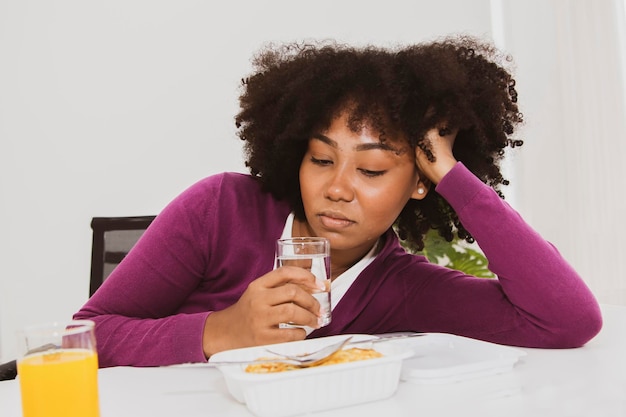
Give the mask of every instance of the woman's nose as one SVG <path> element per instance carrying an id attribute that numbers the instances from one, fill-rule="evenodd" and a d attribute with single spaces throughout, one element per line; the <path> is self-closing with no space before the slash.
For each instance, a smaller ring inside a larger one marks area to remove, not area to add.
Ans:
<path id="1" fill-rule="evenodd" d="M 338 171 L 331 179 L 326 189 L 326 193 L 325 197 L 333 201 L 352 201 L 354 198 L 354 190 L 351 179 L 344 173 Z"/>

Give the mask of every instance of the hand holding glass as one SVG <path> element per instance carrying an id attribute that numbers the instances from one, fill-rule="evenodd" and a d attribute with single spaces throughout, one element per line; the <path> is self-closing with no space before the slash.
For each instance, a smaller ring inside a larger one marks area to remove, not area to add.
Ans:
<path id="1" fill-rule="evenodd" d="M 18 340 L 20 356 L 17 361 L 18 376 L 21 392 L 23 417 L 99 417 L 98 387 L 97 382 L 98 363 L 93 321 L 81 320 L 64 323 L 53 323 L 28 327 L 21 331 Z"/>
<path id="2" fill-rule="evenodd" d="M 319 327 L 327 326 L 331 321 L 330 266 L 330 243 L 326 238 L 316 237 L 294 237 L 286 239 L 280 239 L 277 241 L 276 254 L 276 267 L 287 266 L 297 266 L 308 270 L 315 275 L 318 284 L 322 284 L 325 289 L 311 294 L 320 302 L 321 316 L 318 320 Z"/>

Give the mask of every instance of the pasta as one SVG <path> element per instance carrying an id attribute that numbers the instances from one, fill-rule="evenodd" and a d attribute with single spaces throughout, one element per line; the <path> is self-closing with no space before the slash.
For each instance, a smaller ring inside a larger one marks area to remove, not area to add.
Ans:
<path id="1" fill-rule="evenodd" d="M 356 361 L 376 358 L 384 356 L 382 354 L 373 349 L 352 348 L 348 349 L 340 350 L 322 362 L 312 366 L 323 366 Z M 254 363 L 247 366 L 244 372 L 253 373 L 271 373 L 287 371 L 298 369 L 302 369 L 302 366 L 279 362 L 272 362 Z M 268 359 L 266 358 L 258 358 L 261 359 Z"/>

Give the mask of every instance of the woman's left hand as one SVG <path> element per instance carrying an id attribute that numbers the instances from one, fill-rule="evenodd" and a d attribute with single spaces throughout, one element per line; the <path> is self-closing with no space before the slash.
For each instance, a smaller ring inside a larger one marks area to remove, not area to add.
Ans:
<path id="1" fill-rule="evenodd" d="M 457 129 L 453 130 L 448 134 L 444 135 L 440 135 L 440 128 L 433 128 L 427 132 L 426 137 L 430 143 L 430 148 L 435 158 L 434 162 L 429 161 L 425 153 L 420 148 L 416 148 L 416 160 L 418 168 L 422 174 L 431 182 L 435 185 L 439 183 L 444 176 L 453 168 L 457 161 L 453 154 L 452 150 L 458 131 Z"/>

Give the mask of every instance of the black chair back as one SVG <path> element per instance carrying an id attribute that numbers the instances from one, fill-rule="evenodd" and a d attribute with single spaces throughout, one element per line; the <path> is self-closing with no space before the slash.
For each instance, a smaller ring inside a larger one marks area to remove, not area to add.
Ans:
<path id="1" fill-rule="evenodd" d="M 134 216 L 132 217 L 94 217 L 91 222 L 91 227 L 93 231 L 92 252 L 89 296 L 93 295 L 112 271 L 122 260 L 134 245 L 156 216 Z"/>
<path id="2" fill-rule="evenodd" d="M 10 380 L 15 379 L 15 378 L 17 374 L 17 369 L 16 360 L 14 360 L 1 364 L 0 365 L 0 381 L 6 380 Z"/>

